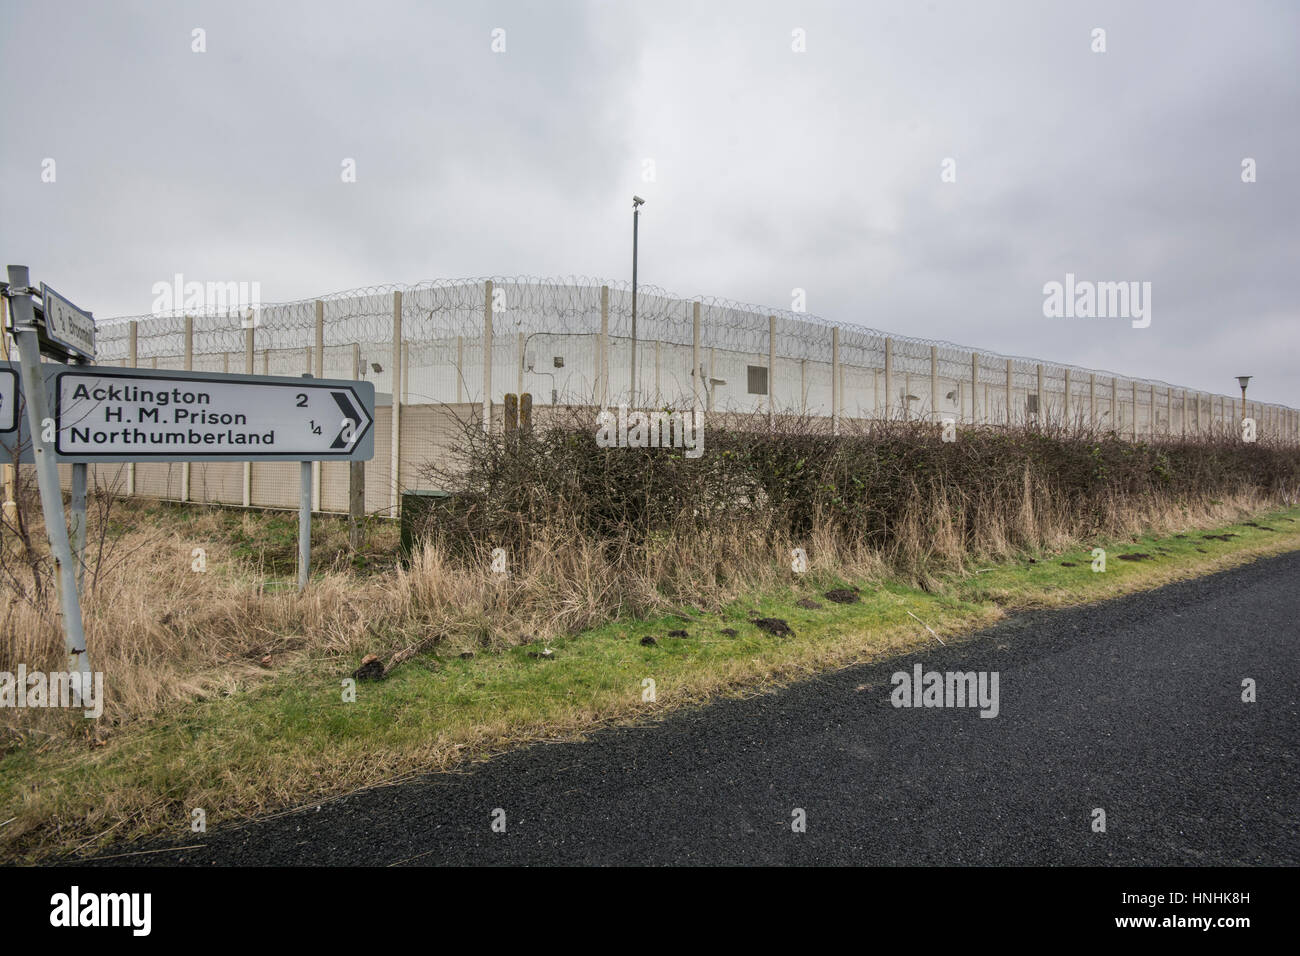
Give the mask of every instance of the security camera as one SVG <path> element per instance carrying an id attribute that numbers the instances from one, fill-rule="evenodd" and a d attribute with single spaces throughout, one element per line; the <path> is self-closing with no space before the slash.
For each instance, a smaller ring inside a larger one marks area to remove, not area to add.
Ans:
<path id="1" fill-rule="evenodd" d="M 638 196 L 634 195 L 633 200 L 634 206 L 638 206 L 644 204 L 645 200 Z"/>

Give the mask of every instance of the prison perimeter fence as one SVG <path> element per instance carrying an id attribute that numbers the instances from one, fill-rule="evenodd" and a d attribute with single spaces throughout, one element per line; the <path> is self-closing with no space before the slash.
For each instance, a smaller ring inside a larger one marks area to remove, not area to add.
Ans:
<path id="1" fill-rule="evenodd" d="M 531 393 L 535 406 L 686 408 L 780 416 L 789 413 L 830 418 L 833 427 L 848 419 L 915 419 L 992 426 L 1030 422 L 1088 425 L 1137 441 L 1241 431 L 1243 418 L 1253 418 L 1260 441 L 1300 442 L 1300 411 L 1141 379 L 828 322 L 817 316 L 710 298 L 679 299 L 651 286 L 638 288 L 634 339 L 630 285 L 586 279 L 492 278 L 375 287 L 251 309 L 214 309 L 103 320 L 97 325 L 99 365 L 367 380 L 377 387 L 375 456 L 364 468 L 364 509 L 371 513 L 396 513 L 401 489 L 421 486 L 421 469 L 444 456 L 464 420 L 499 428 L 505 395 Z M 94 480 L 130 494 L 177 500 L 275 508 L 297 507 L 300 481 L 295 463 L 228 463 L 97 465 Z M 317 464 L 312 495 L 318 511 L 348 511 L 349 467 L 345 462 Z"/>

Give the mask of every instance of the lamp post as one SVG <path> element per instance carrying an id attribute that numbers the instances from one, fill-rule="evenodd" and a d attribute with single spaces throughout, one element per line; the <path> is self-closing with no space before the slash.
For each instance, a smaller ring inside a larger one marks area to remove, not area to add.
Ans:
<path id="1" fill-rule="evenodd" d="M 1237 380 L 1240 386 L 1242 395 L 1242 409 L 1241 416 L 1244 420 L 1246 416 L 1246 400 L 1247 386 L 1252 376 L 1246 375 L 1237 376 Z"/>
<path id="2" fill-rule="evenodd" d="M 633 195 L 634 215 L 632 279 L 632 295 L 631 330 L 632 334 L 630 378 L 630 404 L 634 407 L 636 403 L 637 349 L 637 278 L 639 209 L 646 201 L 640 197 Z"/>

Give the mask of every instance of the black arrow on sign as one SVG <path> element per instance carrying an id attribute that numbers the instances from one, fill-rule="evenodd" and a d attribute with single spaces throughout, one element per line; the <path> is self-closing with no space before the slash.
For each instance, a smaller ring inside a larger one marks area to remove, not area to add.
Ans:
<path id="1" fill-rule="evenodd" d="M 337 391 L 331 394 L 345 417 L 345 422 L 351 423 L 353 440 L 357 437 L 360 426 L 360 415 L 348 399 L 348 393 Z M 346 424 L 329 448 L 334 449 L 346 449 L 350 442 L 344 440 L 344 435 L 348 430 Z"/>

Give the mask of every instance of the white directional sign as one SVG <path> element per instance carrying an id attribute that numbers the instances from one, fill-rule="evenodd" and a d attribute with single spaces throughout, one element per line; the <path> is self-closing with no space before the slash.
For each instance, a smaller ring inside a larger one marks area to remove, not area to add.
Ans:
<path id="1" fill-rule="evenodd" d="M 42 283 L 41 287 L 46 336 L 64 348 L 89 360 L 93 360 L 95 353 L 95 323 L 93 317 L 79 308 L 49 287 Z"/>
<path id="2" fill-rule="evenodd" d="M 17 369 L 13 367 L 0 367 L 0 433 L 4 433 L 16 431 L 19 423 L 17 414 L 18 404 L 19 379 Z"/>
<path id="3" fill-rule="evenodd" d="M 374 384 L 362 382 L 113 368 L 85 368 L 55 373 L 56 455 L 60 461 L 346 460 L 359 461 L 373 457 Z"/>

